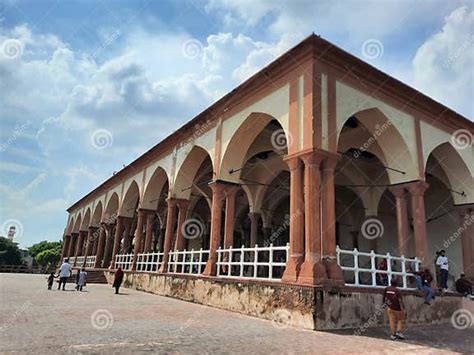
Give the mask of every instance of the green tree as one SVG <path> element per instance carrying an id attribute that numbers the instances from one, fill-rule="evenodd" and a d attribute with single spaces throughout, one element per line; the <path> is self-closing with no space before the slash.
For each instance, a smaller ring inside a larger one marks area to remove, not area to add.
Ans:
<path id="1" fill-rule="evenodd" d="M 4 237 L 0 237 L 0 264 L 7 265 L 21 265 L 22 261 L 21 252 L 17 244 L 10 240 Z"/>
<path id="2" fill-rule="evenodd" d="M 57 249 L 61 250 L 62 244 L 61 242 L 54 242 L 42 241 L 40 242 L 35 244 L 28 248 L 28 254 L 34 258 L 39 254 L 44 251 L 54 249 L 52 250 Z"/>
<path id="3" fill-rule="evenodd" d="M 45 267 L 48 266 L 55 265 L 60 259 L 61 254 L 61 250 L 60 248 L 56 248 L 54 249 L 49 249 L 42 251 L 35 256 L 35 260 L 37 264 Z"/>

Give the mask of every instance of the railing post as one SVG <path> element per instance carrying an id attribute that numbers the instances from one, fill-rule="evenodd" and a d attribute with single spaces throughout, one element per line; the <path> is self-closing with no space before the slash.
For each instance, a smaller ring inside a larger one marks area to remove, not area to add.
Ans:
<path id="1" fill-rule="evenodd" d="M 243 277 L 244 259 L 244 247 L 243 244 L 241 248 L 240 265 L 240 277 Z"/>
<path id="2" fill-rule="evenodd" d="M 359 270 L 359 266 L 358 259 L 359 251 L 356 249 L 358 248 L 354 248 L 354 253 L 353 251 L 354 259 L 355 277 L 354 276 L 355 285 L 358 286 L 360 285 Z"/>
<path id="3" fill-rule="evenodd" d="M 202 271 L 202 248 L 200 248 L 199 255 L 199 274 L 203 273 L 202 272 L 201 269 Z"/>
<path id="4" fill-rule="evenodd" d="M 227 272 L 228 276 L 231 276 L 232 258 L 233 257 L 232 254 L 232 246 L 230 246 L 229 249 L 229 256 L 227 268 L 228 268 Z"/>
<path id="5" fill-rule="evenodd" d="M 403 288 L 407 288 L 407 280 L 406 265 L 406 261 L 404 256 L 402 254 L 401 258 L 402 268 Z"/>
<path id="6" fill-rule="evenodd" d="M 376 286 L 376 271 L 375 254 L 374 250 L 371 250 L 371 270 L 372 282 L 372 286 Z"/>
<path id="7" fill-rule="evenodd" d="M 269 255 L 269 279 L 273 279 L 273 245 L 271 242 L 270 246 Z"/>
<path id="8" fill-rule="evenodd" d="M 216 275 L 219 276 L 220 276 L 221 272 L 221 247 L 219 247 L 217 251 L 217 256 L 216 271 Z"/>
<path id="9" fill-rule="evenodd" d="M 391 255 L 387 252 L 387 279 L 388 277 L 387 283 L 390 287 L 391 283 L 392 273 L 391 267 L 391 263 L 392 259 Z"/>
<path id="10" fill-rule="evenodd" d="M 253 278 L 257 278 L 257 270 L 258 248 L 258 244 L 255 244 L 253 251 L 254 251 L 253 260 Z"/>

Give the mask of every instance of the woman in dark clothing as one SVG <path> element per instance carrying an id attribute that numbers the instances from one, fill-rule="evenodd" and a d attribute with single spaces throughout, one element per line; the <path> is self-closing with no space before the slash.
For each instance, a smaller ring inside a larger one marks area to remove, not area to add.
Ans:
<path id="1" fill-rule="evenodd" d="M 123 280 L 124 274 L 121 268 L 119 267 L 116 271 L 114 277 L 114 281 L 112 287 L 116 288 L 115 289 L 115 294 L 117 294 L 119 293 L 119 289 Z"/>

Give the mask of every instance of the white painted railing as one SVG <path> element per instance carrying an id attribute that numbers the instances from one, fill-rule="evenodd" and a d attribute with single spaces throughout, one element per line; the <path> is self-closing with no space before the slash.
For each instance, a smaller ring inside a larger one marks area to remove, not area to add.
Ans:
<path id="1" fill-rule="evenodd" d="M 385 287 L 391 284 L 391 280 L 394 275 L 402 279 L 401 288 L 409 289 L 416 287 L 415 280 L 414 271 L 419 271 L 420 260 L 416 258 L 412 259 L 401 256 L 393 256 L 389 254 L 377 254 L 373 251 L 369 252 L 361 252 L 356 249 L 352 250 L 346 250 L 340 249 L 337 245 L 336 250 L 337 262 L 344 273 L 346 285 L 358 287 Z M 382 260 L 386 260 L 386 268 L 380 265 Z"/>
<path id="2" fill-rule="evenodd" d="M 115 268 L 121 267 L 124 270 L 129 270 L 131 266 L 133 259 L 134 254 L 117 254 L 115 258 Z"/>
<path id="3" fill-rule="evenodd" d="M 69 258 L 69 263 L 70 265 L 74 265 L 75 259 L 75 257 L 69 257 L 68 260 Z"/>
<path id="4" fill-rule="evenodd" d="M 274 246 L 271 244 L 267 247 L 260 247 L 257 245 L 253 248 L 247 248 L 243 246 L 241 248 L 217 249 L 217 276 L 254 279 L 280 280 L 284 272 L 289 252 L 289 243 L 285 246 Z"/>
<path id="5" fill-rule="evenodd" d="M 76 258 L 75 265 L 77 267 L 82 267 L 84 262 L 85 258 L 84 256 L 79 256 Z"/>
<path id="6" fill-rule="evenodd" d="M 85 267 L 88 268 L 93 268 L 95 265 L 96 257 L 95 255 L 93 256 L 87 256 L 86 258 Z"/>
<path id="7" fill-rule="evenodd" d="M 170 251 L 169 255 L 168 266 L 168 272 L 182 274 L 201 274 L 204 270 L 207 261 L 209 256 L 209 250 L 202 250 L 202 248 L 199 250 L 193 250 L 195 249 L 189 251 L 185 250 L 181 251 Z"/>
<path id="8" fill-rule="evenodd" d="M 137 259 L 136 270 L 139 271 L 145 271 L 156 272 L 159 268 L 162 262 L 163 258 L 163 253 L 141 253 L 143 254 L 138 254 Z"/>

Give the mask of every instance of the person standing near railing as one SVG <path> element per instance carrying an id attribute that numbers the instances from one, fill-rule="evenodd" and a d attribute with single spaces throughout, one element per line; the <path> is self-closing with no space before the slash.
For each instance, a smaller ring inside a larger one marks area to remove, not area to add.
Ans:
<path id="1" fill-rule="evenodd" d="M 440 268 L 441 282 L 441 287 L 444 293 L 445 292 L 449 289 L 448 288 L 447 282 L 449 274 L 449 261 L 447 257 L 445 255 L 445 250 L 441 250 L 439 255 L 436 261 L 436 266 L 437 264 Z"/>
<path id="2" fill-rule="evenodd" d="M 397 277 L 393 277 L 391 280 L 391 285 L 385 288 L 383 296 L 383 304 L 386 309 L 387 315 L 389 321 L 390 329 L 390 338 L 393 340 L 402 340 L 406 337 L 402 334 L 403 322 L 406 318 L 406 314 L 405 309 L 401 295 L 401 292 L 398 288 L 399 283 Z"/>

